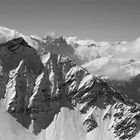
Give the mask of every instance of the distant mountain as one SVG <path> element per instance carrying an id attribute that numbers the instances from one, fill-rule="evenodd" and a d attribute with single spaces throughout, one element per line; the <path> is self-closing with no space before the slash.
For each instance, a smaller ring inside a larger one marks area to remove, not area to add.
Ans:
<path id="1" fill-rule="evenodd" d="M 138 74 L 129 81 L 119 81 L 107 79 L 105 79 L 110 86 L 111 86 L 116 90 L 120 92 L 120 91 L 126 93 L 127 95 L 128 96 L 135 101 L 135 102 L 140 103 L 140 75 Z"/>
<path id="2" fill-rule="evenodd" d="M 77 64 L 82 64 L 82 60 L 76 55 L 75 56 L 75 51 L 73 47 L 70 45 L 68 45 L 64 37 L 52 38 L 49 36 L 45 37 L 47 38 L 40 39 L 33 36 L 31 36 L 31 39 L 36 42 L 38 43 L 38 47 L 39 49 L 37 50 L 39 54 L 43 55 L 43 54 L 51 52 L 52 53 L 56 54 L 60 54 L 64 56 L 67 56 L 73 60 L 73 62 L 75 62 Z"/>

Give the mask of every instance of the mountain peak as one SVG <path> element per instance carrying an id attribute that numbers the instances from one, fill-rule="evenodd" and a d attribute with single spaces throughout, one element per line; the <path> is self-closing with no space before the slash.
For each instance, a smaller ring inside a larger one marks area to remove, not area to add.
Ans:
<path id="1" fill-rule="evenodd" d="M 14 39 L 9 41 L 5 43 L 0 44 L 0 47 L 5 46 L 8 48 L 6 49 L 12 50 L 14 49 L 12 48 L 18 45 L 20 45 L 27 47 L 30 47 L 27 43 L 23 38 L 24 37 L 20 37 L 18 38 L 14 38 Z M 21 46 L 19 46 L 19 47 L 20 47 Z"/>

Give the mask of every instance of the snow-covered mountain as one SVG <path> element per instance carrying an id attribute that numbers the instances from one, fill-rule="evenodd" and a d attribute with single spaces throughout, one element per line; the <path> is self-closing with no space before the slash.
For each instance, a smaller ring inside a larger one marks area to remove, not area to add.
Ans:
<path id="1" fill-rule="evenodd" d="M 122 91 L 115 90 L 116 88 L 113 84 L 109 83 L 109 84 L 104 80 L 89 73 L 86 69 L 81 66 L 76 64 L 76 60 L 81 60 L 79 56 L 75 54 L 75 47 L 68 45 L 64 38 L 53 39 L 48 37 L 43 39 L 34 36 L 30 37 L 27 37 L 16 32 L 2 27 L 1 35 L 3 40 L 1 38 L 0 51 L 0 96 L 1 100 L 0 109 L 0 140 L 20 140 L 24 139 L 29 140 L 91 140 L 139 140 L 140 136 L 140 105 L 127 96 Z M 129 59 L 127 64 L 125 61 L 125 64 L 129 65 Z M 100 67 L 99 62 L 96 67 Z M 73 60 L 73 56 L 76 55 Z"/>
<path id="2" fill-rule="evenodd" d="M 110 84 L 117 90 L 125 93 L 137 102 L 139 103 L 140 99 L 139 83 L 140 65 L 139 49 L 140 47 L 140 38 L 132 42 L 125 42 L 127 41 L 111 43 L 109 42 L 98 42 L 91 40 L 79 40 L 78 38 L 74 37 L 70 37 L 66 39 L 68 43 L 75 47 L 75 53 L 77 56 L 81 56 L 82 62 L 83 62 L 82 67 L 86 69 L 92 74 L 95 76 L 99 76 L 101 78 L 105 80 Z"/>

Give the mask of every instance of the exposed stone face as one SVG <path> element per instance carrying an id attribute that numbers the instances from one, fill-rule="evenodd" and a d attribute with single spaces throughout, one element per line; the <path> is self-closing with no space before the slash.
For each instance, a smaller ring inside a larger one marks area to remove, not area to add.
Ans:
<path id="1" fill-rule="evenodd" d="M 43 129 L 47 128 L 51 124 L 55 117 L 60 112 L 65 114 L 67 112 L 61 112 L 62 108 L 67 108 L 71 112 L 77 111 L 81 119 L 82 125 L 86 130 L 87 135 L 95 130 L 98 131 L 98 127 L 102 131 L 108 132 L 115 136 L 119 139 L 131 139 L 136 136 L 140 129 L 140 123 L 139 125 L 140 115 L 140 107 L 122 93 L 116 91 L 111 87 L 104 81 L 98 78 L 91 75 L 90 73 L 80 66 L 76 66 L 69 58 L 61 55 L 50 53 L 44 55 L 46 56 L 42 56 L 42 63 L 40 58 L 37 54 L 35 50 L 28 45 L 22 38 L 17 38 L 0 45 L 1 75 L 0 76 L 1 97 L 4 97 L 4 101 L 8 112 L 14 116 L 18 122 L 22 124 L 25 127 L 32 130 L 34 133 L 38 134 Z M 112 121 L 108 127 L 105 127 L 104 123 Z M 129 129 L 128 127 L 132 127 L 134 129 Z M 108 131 L 103 129 L 108 128 Z"/>
<path id="2" fill-rule="evenodd" d="M 38 50 L 37 50 L 39 54 L 53 53 L 54 54 L 61 55 L 66 57 L 68 56 L 74 63 L 78 64 L 82 64 L 82 63 L 81 59 L 77 56 L 75 55 L 75 51 L 74 47 L 73 47 L 66 42 L 65 38 L 61 37 L 57 38 L 53 38 L 49 36 L 48 36 L 43 40 L 42 40 L 35 38 L 32 37 L 32 40 L 36 41 L 38 44 L 38 46 L 40 46 Z"/>
<path id="3" fill-rule="evenodd" d="M 3 98 L 5 97 L 6 105 L 7 109 L 11 114 L 17 118 L 17 120 L 27 127 L 28 125 L 29 116 L 27 114 L 26 116 L 26 111 L 29 111 L 25 108 L 28 106 L 29 98 L 32 94 L 33 89 L 35 82 L 36 77 L 39 75 L 44 68 L 43 64 L 40 59 L 35 50 L 26 43 L 23 38 L 16 38 L 0 45 L 0 54 L 1 66 L 1 70 L 0 81 L 1 79 L 0 86 L 1 88 L 0 93 L 0 97 Z"/>
<path id="4" fill-rule="evenodd" d="M 30 94 L 27 89 L 28 88 L 26 76 L 26 69 L 24 61 L 21 61 L 18 67 L 14 70 L 10 71 L 9 75 L 9 79 L 7 84 L 6 87 L 5 99 L 4 99 L 6 103 L 6 107 L 9 113 L 10 112 L 16 119 L 17 117 L 17 121 L 24 125 L 23 126 L 27 127 L 29 122 L 30 122 L 29 117 L 27 111 L 28 99 Z"/>
<path id="5" fill-rule="evenodd" d="M 35 50 L 26 43 L 22 37 L 20 37 L 7 42 L 0 45 L 0 58 L 2 62 L 3 71 L 8 73 L 10 70 L 14 69 L 19 65 L 20 61 L 24 60 L 29 70 L 30 69 L 36 74 L 40 74 L 43 68 L 43 65 L 40 59 Z"/>
<path id="6" fill-rule="evenodd" d="M 34 88 L 33 93 L 33 94 L 30 99 L 29 104 L 29 108 L 31 108 L 31 118 L 33 121 L 33 126 L 36 134 L 37 133 L 41 131 L 41 129 L 44 129 L 53 121 L 55 114 L 59 112 L 61 107 L 65 105 L 66 95 L 67 92 L 66 87 L 61 86 L 64 84 L 65 80 L 65 75 L 72 66 L 71 60 L 67 59 L 67 60 L 60 55 L 52 54 L 48 54 L 49 56 L 49 58 L 47 62 L 45 63 L 44 64 L 45 67 L 43 72 L 37 77 Z"/>
<path id="7" fill-rule="evenodd" d="M 140 76 L 139 74 L 137 75 L 130 79 L 132 80 L 128 81 L 120 81 L 110 80 L 108 79 L 106 80 L 111 87 L 112 85 L 112 87 L 120 92 L 120 91 L 123 92 L 128 96 L 134 100 L 135 102 L 140 103 L 140 83 L 139 85 L 140 81 Z"/>

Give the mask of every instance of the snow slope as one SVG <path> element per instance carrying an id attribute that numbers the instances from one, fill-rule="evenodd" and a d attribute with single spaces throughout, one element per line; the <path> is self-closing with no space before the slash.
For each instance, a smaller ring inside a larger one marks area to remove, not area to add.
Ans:
<path id="1" fill-rule="evenodd" d="M 3 101 L 1 101 L 0 106 L 0 140 L 35 140 L 35 136 L 26 129 L 20 124 L 16 121 L 16 119 L 12 117 L 12 116 L 8 114 L 4 105 Z"/>

